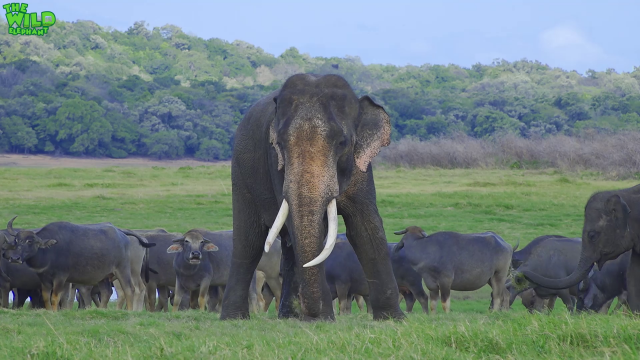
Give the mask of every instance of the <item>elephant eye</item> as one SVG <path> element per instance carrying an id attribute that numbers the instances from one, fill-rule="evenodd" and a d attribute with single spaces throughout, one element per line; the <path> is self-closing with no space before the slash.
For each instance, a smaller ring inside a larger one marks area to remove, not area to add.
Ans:
<path id="1" fill-rule="evenodd" d="M 599 233 L 596 231 L 592 230 L 588 232 L 588 236 L 589 240 L 593 241 L 598 238 Z"/>

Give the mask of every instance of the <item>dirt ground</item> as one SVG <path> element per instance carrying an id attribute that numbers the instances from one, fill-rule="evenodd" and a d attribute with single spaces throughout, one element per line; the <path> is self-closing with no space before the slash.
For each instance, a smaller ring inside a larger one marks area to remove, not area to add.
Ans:
<path id="1" fill-rule="evenodd" d="M 228 165 L 231 161 L 206 162 L 193 159 L 167 160 L 158 160 L 140 157 L 130 157 L 123 159 L 79 157 L 36 155 L 10 154 L 0 154 L 0 167 L 23 167 L 46 168 L 78 168 L 118 166 L 123 167 L 148 167 L 157 166 L 168 167 L 199 166 Z"/>

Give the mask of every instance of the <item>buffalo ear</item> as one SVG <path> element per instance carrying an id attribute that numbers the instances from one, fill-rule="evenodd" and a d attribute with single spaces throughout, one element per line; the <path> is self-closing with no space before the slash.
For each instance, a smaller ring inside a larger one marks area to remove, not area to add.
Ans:
<path id="1" fill-rule="evenodd" d="M 181 252 L 183 249 L 182 245 L 178 244 L 173 244 L 175 245 L 171 245 L 167 250 L 167 253 L 174 253 Z"/>
<path id="2" fill-rule="evenodd" d="M 40 243 L 39 247 L 42 248 L 49 248 L 54 245 L 58 243 L 58 241 L 54 239 L 47 239 L 49 240 L 44 240 Z"/>
<path id="3" fill-rule="evenodd" d="M 271 123 L 269 130 L 269 140 L 271 144 L 274 148 L 277 154 L 278 160 L 278 171 L 282 170 L 284 163 L 283 158 L 280 147 L 277 143 L 277 134 L 275 128 L 275 118 Z M 275 100 L 277 98 L 274 98 L 274 102 Z"/>
<path id="4" fill-rule="evenodd" d="M 218 247 L 212 243 L 207 243 L 203 246 L 203 250 L 209 252 L 211 252 L 218 251 Z"/>
<path id="5" fill-rule="evenodd" d="M 605 202 L 605 207 L 606 211 L 610 217 L 612 217 L 617 228 L 621 230 L 627 228 L 628 224 L 627 222 L 629 217 L 630 209 L 624 200 L 617 193 L 608 198 Z"/>
<path id="6" fill-rule="evenodd" d="M 379 152 L 381 148 L 390 144 L 391 127 L 390 118 L 383 107 L 374 102 L 370 97 L 365 95 L 359 99 L 360 110 L 356 132 L 356 142 L 354 150 L 355 163 L 362 172 L 366 172 L 368 167 L 372 160 Z"/>

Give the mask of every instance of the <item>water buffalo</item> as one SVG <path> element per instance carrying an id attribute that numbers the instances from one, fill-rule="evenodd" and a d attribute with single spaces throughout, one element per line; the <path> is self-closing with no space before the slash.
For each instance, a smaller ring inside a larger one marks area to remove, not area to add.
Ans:
<path id="1" fill-rule="evenodd" d="M 282 282 L 280 272 L 281 258 L 282 254 L 281 245 L 281 240 L 277 237 L 269 252 L 264 252 L 255 272 L 261 272 L 260 277 L 256 277 L 256 281 L 258 301 L 265 312 L 265 301 L 262 295 L 262 288 L 265 283 L 268 285 L 274 296 L 276 301 L 276 312 L 279 308 L 282 286 Z"/>
<path id="2" fill-rule="evenodd" d="M 631 257 L 631 251 L 628 251 L 614 260 L 609 261 L 604 264 L 601 269 L 593 269 L 587 278 L 578 284 L 578 291 L 577 310 L 581 311 L 588 310 L 607 313 L 612 302 L 615 297 L 619 297 L 619 305 L 623 303 L 620 298 L 627 289 L 627 270 Z"/>
<path id="3" fill-rule="evenodd" d="M 147 309 L 150 311 L 168 311 L 169 287 L 175 287 L 176 274 L 173 265 L 175 254 L 171 253 L 167 253 L 167 249 L 172 245 L 174 239 L 182 237 L 182 234 L 176 233 L 169 233 L 163 230 L 134 230 L 138 233 L 142 234 L 149 242 L 156 243 L 158 246 L 149 249 L 149 267 L 155 269 L 157 273 L 151 273 L 146 284 L 146 289 Z M 158 301 L 156 306 L 156 290 L 158 293 Z"/>
<path id="4" fill-rule="evenodd" d="M 544 235 L 534 239 L 519 251 L 516 250 L 518 246 L 515 247 L 511 263 L 514 270 L 519 268 L 522 263 L 527 260 L 535 248 L 548 239 L 555 238 L 566 238 L 565 236 L 557 235 Z"/>
<path id="5" fill-rule="evenodd" d="M 325 276 L 332 296 L 332 300 L 337 298 L 339 305 L 341 315 L 351 313 L 352 303 L 354 294 L 362 296 L 367 306 L 367 311 L 372 314 L 372 310 L 368 301 L 369 291 L 369 285 L 363 269 L 353 248 L 349 242 L 340 238 L 346 239 L 345 234 L 340 234 L 333 250 L 325 261 Z"/>
<path id="6" fill-rule="evenodd" d="M 37 273 L 41 280 L 45 307 L 56 312 L 67 282 L 89 285 L 97 284 L 106 277 L 112 274 L 122 283 L 129 311 L 134 309 L 134 298 L 135 287 L 132 279 L 131 262 L 131 242 L 127 235 L 136 236 L 143 249 L 154 245 L 133 233 L 126 233 L 110 224 L 96 225 L 79 225 L 66 222 L 55 222 L 48 224 L 36 232 L 26 230 L 14 231 L 12 227 L 15 217 L 7 224 L 7 230 L 14 240 L 9 242 L 2 256 L 14 263 L 25 263 Z"/>
<path id="7" fill-rule="evenodd" d="M 575 296 L 577 296 L 577 286 L 573 286 L 568 289 L 551 289 L 543 287 L 527 281 L 522 274 L 525 272 L 535 272 L 551 279 L 559 279 L 569 275 L 576 269 L 580 256 L 580 251 L 582 242 L 580 238 L 568 238 L 558 237 L 554 238 L 548 238 L 535 247 L 528 258 L 522 263 L 514 273 L 514 278 L 513 282 L 520 292 L 533 287 L 537 297 L 545 299 L 555 295 L 559 297 L 571 312 L 575 305 Z"/>
<path id="8" fill-rule="evenodd" d="M 420 227 L 412 226 L 404 230 L 395 232 L 396 235 L 404 235 L 399 243 L 393 248 L 396 253 L 406 247 L 406 256 L 409 263 L 421 276 L 430 292 L 430 309 L 434 314 L 438 299 L 441 295 L 443 309 L 447 314 L 450 310 L 450 291 L 474 291 L 489 283 L 492 289 L 492 310 L 508 310 L 509 295 L 505 283 L 508 275 L 513 251 L 511 246 L 495 233 L 491 232 L 475 234 L 462 234 L 454 232 L 438 232 L 428 236 Z"/>
<path id="9" fill-rule="evenodd" d="M 401 295 L 405 300 L 407 312 L 412 312 L 413 306 L 417 298 L 422 307 L 424 313 L 428 313 L 429 309 L 428 297 L 423 287 L 421 275 L 413 269 L 406 256 L 406 250 L 402 249 L 394 251 L 397 243 L 389 243 L 388 248 L 390 253 L 394 275 Z"/>
<path id="10" fill-rule="evenodd" d="M 182 236 L 172 240 L 173 245 L 167 248 L 167 253 L 175 253 L 173 265 L 176 275 L 175 297 L 172 311 L 177 311 L 182 298 L 186 292 L 190 293 L 192 301 L 197 297 L 199 309 L 204 310 L 210 295 L 209 288 L 213 286 L 224 288 L 227 284 L 230 269 L 233 246 L 233 231 L 219 231 L 213 232 L 203 229 L 192 229 Z M 255 270 L 249 288 L 248 304 L 255 312 L 259 311 L 257 302 Z M 210 311 L 214 310 L 209 306 Z"/>

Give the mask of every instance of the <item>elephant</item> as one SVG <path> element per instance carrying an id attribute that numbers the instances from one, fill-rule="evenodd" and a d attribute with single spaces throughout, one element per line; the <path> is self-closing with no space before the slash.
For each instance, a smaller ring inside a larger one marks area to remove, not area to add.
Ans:
<path id="1" fill-rule="evenodd" d="M 321 320 L 336 321 L 330 291 L 325 278 L 324 262 L 336 243 L 338 215 L 343 217 L 347 236 L 370 282 L 370 298 L 374 320 L 406 318 L 398 304 L 398 291 L 391 265 L 383 223 L 376 204 L 376 194 L 371 163 L 382 147 L 389 145 L 391 130 L 390 118 L 386 111 L 369 96 L 358 98 L 346 79 L 337 75 L 294 74 L 281 87 L 260 100 L 250 108 L 238 126 L 235 134 L 231 170 L 232 183 L 233 251 L 229 281 L 223 299 L 220 319 L 249 319 L 249 310 L 246 301 L 249 284 L 264 251 L 268 252 L 273 242 L 279 234 L 282 240 L 282 291 L 278 318 L 298 318 L 308 321 Z"/>
<path id="2" fill-rule="evenodd" d="M 582 232 L 582 243 L 579 262 L 574 272 L 561 279 L 550 279 L 532 271 L 526 271 L 522 274 L 530 281 L 544 287 L 552 289 L 565 289 L 576 285 L 587 277 L 595 262 L 600 270 L 606 262 L 617 258 L 624 253 L 631 250 L 630 260 L 627 270 L 627 299 L 629 307 L 632 312 L 640 312 L 640 185 L 625 189 L 596 192 L 587 201 L 584 212 L 584 222 Z"/>

